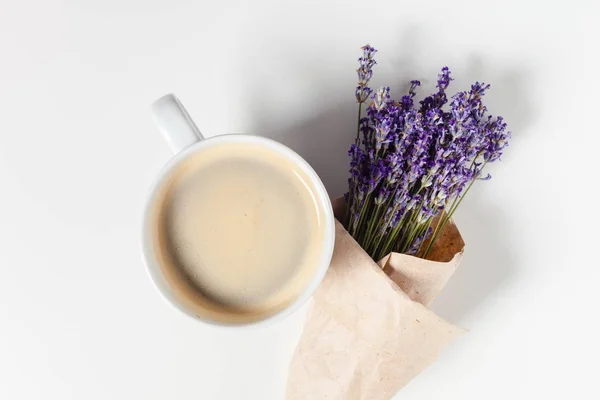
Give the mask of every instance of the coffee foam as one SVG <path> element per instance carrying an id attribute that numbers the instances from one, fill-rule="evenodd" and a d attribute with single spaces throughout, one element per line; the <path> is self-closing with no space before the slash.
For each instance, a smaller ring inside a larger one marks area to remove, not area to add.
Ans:
<path id="1" fill-rule="evenodd" d="M 324 244 L 323 210 L 315 198 L 314 190 L 307 175 L 286 157 L 260 144 L 238 143 L 222 143 L 192 155 L 174 168 L 160 189 L 153 210 L 153 243 L 157 260 L 174 296 L 201 318 L 227 323 L 244 323 L 263 319 L 289 306 L 305 289 L 316 272 Z"/>

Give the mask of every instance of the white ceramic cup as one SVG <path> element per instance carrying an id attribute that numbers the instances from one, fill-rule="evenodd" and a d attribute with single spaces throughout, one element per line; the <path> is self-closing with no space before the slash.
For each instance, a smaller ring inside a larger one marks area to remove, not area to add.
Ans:
<path id="1" fill-rule="evenodd" d="M 282 319 L 294 312 L 308 300 L 322 281 L 330 262 L 333 251 L 335 231 L 334 218 L 330 200 L 325 188 L 317 174 L 303 158 L 287 147 L 273 140 L 259 136 L 243 135 L 223 135 L 205 139 L 200 132 L 179 100 L 172 94 L 167 94 L 152 104 L 152 114 L 161 132 L 175 154 L 159 174 L 152 187 L 146 202 L 143 219 L 142 248 L 144 259 L 151 278 L 158 291 L 167 302 L 188 316 L 211 325 L 261 325 Z M 151 210 L 156 201 L 159 189 L 177 167 L 189 157 L 205 151 L 216 143 L 230 142 L 259 144 L 277 152 L 292 161 L 311 181 L 316 200 L 325 211 L 323 216 L 324 244 L 314 275 L 302 292 L 288 307 L 259 321 L 237 324 L 227 324 L 201 317 L 177 299 L 162 272 L 152 242 Z"/>

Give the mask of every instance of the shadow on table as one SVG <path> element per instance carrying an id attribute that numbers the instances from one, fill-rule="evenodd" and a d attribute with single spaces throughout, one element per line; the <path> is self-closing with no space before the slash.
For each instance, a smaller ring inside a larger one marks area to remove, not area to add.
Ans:
<path id="1" fill-rule="evenodd" d="M 499 209 L 492 205 L 480 202 L 475 196 L 465 200 L 461 206 L 462 210 L 457 219 L 458 226 L 465 237 L 466 246 L 464 258 L 456 271 L 444 289 L 432 304 L 431 309 L 441 317 L 455 324 L 459 324 L 485 302 L 487 298 L 498 288 L 509 283 L 514 278 L 513 267 L 515 260 L 506 239 L 511 237 L 510 224 L 506 222 L 508 217 Z M 470 196 L 477 194 L 472 192 Z"/>

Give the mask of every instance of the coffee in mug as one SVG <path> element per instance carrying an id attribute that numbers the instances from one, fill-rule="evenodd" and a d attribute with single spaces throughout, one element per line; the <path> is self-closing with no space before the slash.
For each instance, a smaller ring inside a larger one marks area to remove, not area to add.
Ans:
<path id="1" fill-rule="evenodd" d="M 282 318 L 299 308 L 315 291 L 325 274 L 333 252 L 335 226 L 331 203 L 322 182 L 312 168 L 299 155 L 280 143 L 263 137 L 246 135 L 225 135 L 204 139 L 184 107 L 174 95 L 165 95 L 153 104 L 153 115 L 166 140 L 176 154 L 159 175 L 147 201 L 144 215 L 142 247 L 148 271 L 157 289 L 169 303 L 193 318 L 214 325 L 240 326 L 262 324 Z"/>
<path id="2" fill-rule="evenodd" d="M 237 142 L 215 144 L 188 158 L 171 171 L 160 190 L 153 207 L 151 228 L 154 247 L 161 270 L 177 298 L 205 317 L 223 322 L 237 322 L 263 318 L 287 307 L 300 295 L 315 272 L 324 249 L 323 208 L 317 201 L 311 181 L 297 165 L 281 154 L 261 144 Z"/>

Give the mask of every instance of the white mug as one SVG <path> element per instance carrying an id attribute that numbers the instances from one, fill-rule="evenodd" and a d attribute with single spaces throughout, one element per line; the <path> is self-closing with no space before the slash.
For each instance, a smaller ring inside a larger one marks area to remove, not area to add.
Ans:
<path id="1" fill-rule="evenodd" d="M 234 325 L 262 325 L 282 319 L 291 314 L 304 304 L 313 294 L 321 282 L 329 265 L 333 251 L 335 231 L 334 217 L 330 200 L 325 188 L 317 174 L 303 158 L 287 147 L 273 140 L 259 136 L 243 135 L 223 135 L 205 139 L 200 132 L 179 100 L 172 94 L 167 94 L 152 104 L 152 114 L 159 128 L 175 155 L 160 172 L 151 189 L 147 199 L 143 219 L 142 250 L 148 272 L 154 285 L 165 300 L 177 309 L 196 320 L 213 325 L 229 325 L 224 323 L 196 315 L 194 311 L 177 299 L 163 274 L 157 259 L 152 239 L 151 213 L 152 207 L 157 200 L 158 190 L 175 169 L 189 157 L 205 150 L 217 142 L 237 142 L 259 144 L 277 152 L 293 162 L 311 181 L 316 200 L 325 212 L 323 216 L 324 238 L 325 243 L 314 274 L 300 295 L 286 308 L 259 321 Z"/>

